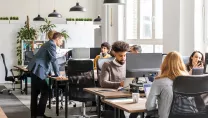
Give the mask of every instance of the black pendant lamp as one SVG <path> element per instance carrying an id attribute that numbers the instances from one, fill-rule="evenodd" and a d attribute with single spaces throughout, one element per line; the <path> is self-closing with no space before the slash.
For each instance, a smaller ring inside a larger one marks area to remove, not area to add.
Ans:
<path id="1" fill-rule="evenodd" d="M 95 21 L 93 22 L 100 22 L 101 21 L 101 17 L 99 16 L 93 20 Z"/>
<path id="2" fill-rule="evenodd" d="M 77 6 L 71 7 L 69 11 L 74 11 L 83 12 L 87 11 L 85 10 L 87 9 L 79 5 L 79 2 L 77 2 L 76 5 Z"/>
<path id="3" fill-rule="evenodd" d="M 107 5 L 124 5 L 125 4 L 125 0 L 104 0 L 104 4 Z"/>
<path id="4" fill-rule="evenodd" d="M 48 15 L 48 17 L 54 17 L 61 18 L 62 16 L 62 15 L 56 12 L 55 7 L 55 0 L 54 1 L 54 8 L 53 12 Z"/>
<path id="5" fill-rule="evenodd" d="M 39 5 L 37 6 L 39 6 L 38 10 L 39 12 L 38 16 L 33 19 L 33 21 L 44 21 L 44 17 L 43 19 L 40 15 L 40 0 L 39 1 Z"/>

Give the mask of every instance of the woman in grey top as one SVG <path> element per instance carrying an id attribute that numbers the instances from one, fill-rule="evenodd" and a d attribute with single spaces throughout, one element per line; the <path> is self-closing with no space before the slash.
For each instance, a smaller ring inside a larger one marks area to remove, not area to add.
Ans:
<path id="1" fill-rule="evenodd" d="M 181 57 L 179 53 L 174 51 L 175 52 L 170 52 L 165 58 L 161 66 L 161 73 L 160 75 L 156 77 L 153 83 L 148 97 L 146 103 L 146 109 L 149 111 L 157 109 L 158 106 L 158 112 L 159 118 L 168 118 L 172 101 L 173 96 L 172 85 L 175 78 L 180 75 L 188 75 L 188 73 L 186 70 L 185 64 L 183 62 Z"/>

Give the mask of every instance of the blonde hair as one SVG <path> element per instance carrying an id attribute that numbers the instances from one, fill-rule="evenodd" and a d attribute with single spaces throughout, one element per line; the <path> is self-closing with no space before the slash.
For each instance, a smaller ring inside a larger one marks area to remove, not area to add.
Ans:
<path id="1" fill-rule="evenodd" d="M 155 78 L 157 79 L 166 77 L 172 80 L 174 80 L 177 76 L 184 75 L 188 75 L 188 71 L 187 73 L 185 65 L 182 59 L 180 54 L 178 52 L 174 51 L 169 53 L 168 53 L 163 62 L 161 66 L 161 74 Z"/>
<path id="2" fill-rule="evenodd" d="M 52 40 L 54 33 L 56 33 L 56 31 L 55 30 L 51 30 L 48 32 L 48 36 L 49 40 Z"/>

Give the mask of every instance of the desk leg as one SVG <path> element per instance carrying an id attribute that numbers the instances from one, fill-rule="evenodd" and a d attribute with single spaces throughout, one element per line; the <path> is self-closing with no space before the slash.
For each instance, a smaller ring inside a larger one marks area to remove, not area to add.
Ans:
<path id="1" fill-rule="evenodd" d="M 101 99 L 100 101 L 101 97 L 99 95 L 98 97 L 98 108 L 97 106 L 98 112 L 98 118 L 101 118 Z"/>
<path id="2" fill-rule="evenodd" d="M 117 108 L 114 108 L 114 118 L 118 118 L 117 117 L 118 112 L 117 114 Z"/>
<path id="3" fill-rule="evenodd" d="M 49 79 L 49 107 L 47 108 L 51 109 L 51 102 L 52 94 L 51 83 L 51 79 Z"/>
<path id="4" fill-rule="evenodd" d="M 65 118 L 68 118 L 68 86 L 69 86 L 67 81 L 65 91 Z"/>
<path id="5" fill-rule="evenodd" d="M 58 85 L 58 81 L 56 81 L 56 88 L 55 86 L 56 90 L 56 113 L 58 117 L 59 115 L 59 94 Z"/>
<path id="6" fill-rule="evenodd" d="M 27 76 L 25 75 L 24 79 L 25 77 L 25 93 L 27 96 L 28 91 L 28 87 Z"/>
<path id="7" fill-rule="evenodd" d="M 144 112 L 141 113 L 141 118 L 144 118 Z"/>

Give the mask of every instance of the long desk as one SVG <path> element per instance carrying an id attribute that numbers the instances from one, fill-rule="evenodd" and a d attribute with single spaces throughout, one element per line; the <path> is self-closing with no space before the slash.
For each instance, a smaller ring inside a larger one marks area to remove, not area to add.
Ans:
<path id="1" fill-rule="evenodd" d="M 114 114 L 115 112 L 114 117 L 115 118 L 120 118 L 120 113 L 116 113 L 119 112 L 121 110 L 131 113 L 144 113 L 146 110 L 145 104 L 146 102 L 146 98 L 140 98 L 138 102 L 139 103 L 135 103 L 134 104 L 133 99 L 129 98 L 120 98 L 116 99 L 103 99 L 102 102 L 107 104 L 115 108 L 116 108 Z M 144 114 L 142 114 L 142 118 L 144 117 Z"/>
<path id="2" fill-rule="evenodd" d="M 7 117 L 4 112 L 1 108 L 0 106 L 0 118 L 7 118 Z"/>
<path id="3" fill-rule="evenodd" d="M 116 89 L 100 88 L 84 88 L 84 92 L 85 91 L 98 96 L 98 105 L 97 110 L 98 108 L 98 118 L 102 117 L 101 116 L 101 109 L 100 111 L 101 103 L 100 105 L 101 101 L 101 96 L 103 99 L 110 98 L 124 98 L 133 96 L 130 94 L 132 93 L 126 92 L 121 92 L 116 90 Z"/>
<path id="4" fill-rule="evenodd" d="M 25 66 L 17 65 L 13 67 L 15 67 L 15 68 L 19 69 L 21 73 L 20 72 L 21 77 L 26 76 L 27 75 L 29 71 L 28 70 Z M 28 88 L 27 81 L 27 77 L 24 77 L 25 81 L 25 86 L 24 90 L 22 90 L 22 81 L 23 81 L 21 78 L 21 82 L 20 87 L 22 91 L 24 91 L 27 96 L 28 91 L 27 88 Z"/>

